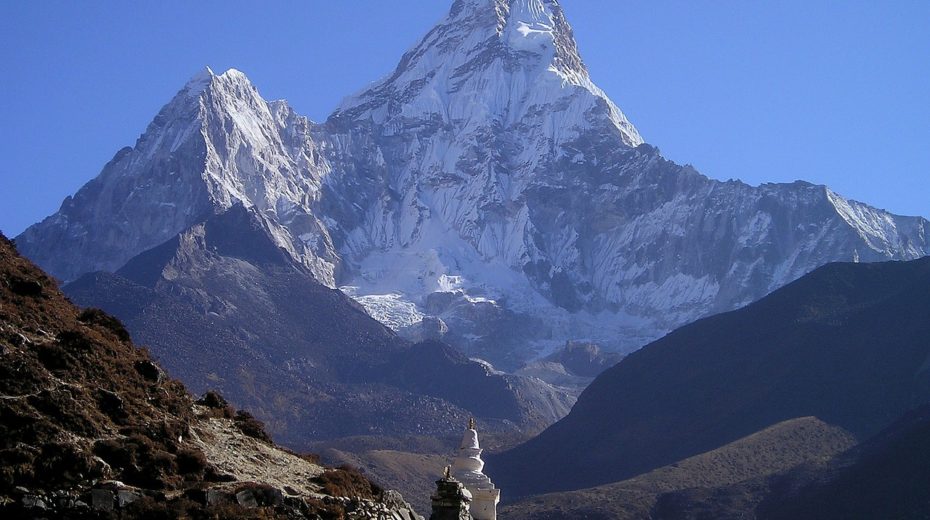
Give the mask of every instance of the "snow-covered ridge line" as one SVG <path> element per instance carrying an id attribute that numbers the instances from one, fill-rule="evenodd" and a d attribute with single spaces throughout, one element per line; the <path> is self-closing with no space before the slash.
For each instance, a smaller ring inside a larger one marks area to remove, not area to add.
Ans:
<path id="1" fill-rule="evenodd" d="M 746 304 L 828 262 L 909 259 L 930 253 L 927 221 L 918 217 L 900 217 L 842 198 L 826 188 L 805 183 L 760 185 L 717 181 L 666 160 L 642 139 L 617 106 L 590 80 L 560 5 L 553 0 L 458 0 L 447 16 L 404 56 L 392 74 L 344 102 L 325 123 L 315 124 L 280 101 L 266 102 L 244 74 L 233 69 L 217 76 L 208 68 L 195 76 L 157 115 L 133 148 L 123 150 L 55 214 L 16 238 L 23 252 L 66 281 L 91 270 L 115 270 L 129 259 L 238 202 L 261 212 L 275 243 L 331 287 L 344 286 L 377 318 L 413 338 L 438 337 L 507 369 L 575 340 L 593 341 L 616 350 L 628 350 L 698 317 Z"/>

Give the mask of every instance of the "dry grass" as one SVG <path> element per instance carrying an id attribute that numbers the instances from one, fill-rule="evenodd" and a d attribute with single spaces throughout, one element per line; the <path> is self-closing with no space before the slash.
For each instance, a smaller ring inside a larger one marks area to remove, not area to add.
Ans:
<path id="1" fill-rule="evenodd" d="M 310 483 L 323 469 L 273 446 L 261 422 L 245 412 L 235 412 L 218 393 L 207 393 L 197 407 L 182 384 L 165 376 L 144 349 L 135 348 L 121 322 L 97 309 L 79 310 L 57 290 L 57 283 L 16 253 L 10 242 L 0 234 L 0 518 L 34 517 L 17 497 L 18 487 L 43 496 L 64 491 L 89 503 L 91 487 L 112 479 L 134 487 L 139 499 L 116 512 L 93 511 L 93 518 L 187 518 L 196 519 L 293 517 L 298 511 L 306 517 L 343 518 L 345 513 L 337 503 L 292 501 L 282 506 L 284 484 L 277 485 L 285 469 L 302 496 L 308 497 L 324 486 L 343 495 L 366 498 L 379 496 L 382 491 L 350 468 L 331 470 L 322 480 L 322 485 Z M 247 509 L 228 499 L 221 505 L 206 505 L 204 489 L 230 490 L 249 489 L 259 506 Z M 208 450 L 221 433 L 236 440 L 237 458 L 224 461 Z M 233 484 L 239 478 L 228 471 L 230 465 L 275 482 L 276 487 L 261 483 Z M 198 433 L 211 437 L 208 441 L 198 438 Z"/>
<path id="2" fill-rule="evenodd" d="M 540 519 L 577 518 L 584 514 L 586 518 L 636 519 L 653 517 L 658 502 L 663 501 L 667 506 L 672 495 L 684 490 L 709 490 L 705 493 L 693 493 L 677 496 L 689 500 L 706 495 L 715 489 L 779 473 L 805 463 L 823 461 L 842 452 L 855 444 L 855 438 L 846 431 L 826 424 L 815 418 L 807 417 L 786 421 L 712 451 L 689 458 L 624 481 L 575 491 L 546 494 L 528 498 L 508 506 L 502 511 L 510 519 Z M 753 507 L 762 497 L 747 496 L 732 507 Z M 676 509 L 688 508 L 691 504 L 676 504 Z"/>
<path id="3" fill-rule="evenodd" d="M 358 468 L 348 465 L 343 465 L 336 468 L 328 469 L 312 480 L 321 486 L 325 494 L 338 497 L 358 497 L 376 500 L 381 498 L 383 494 L 383 489 L 369 481 Z"/>

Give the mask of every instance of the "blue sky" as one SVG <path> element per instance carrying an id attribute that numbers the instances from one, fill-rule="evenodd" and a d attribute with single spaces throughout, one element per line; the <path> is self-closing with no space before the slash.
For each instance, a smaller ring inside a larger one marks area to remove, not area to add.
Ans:
<path id="1" fill-rule="evenodd" d="M 713 179 L 737 178 L 753 184 L 801 179 L 828 185 L 841 194 L 897 213 L 930 216 L 930 1 L 876 1 L 835 0 L 760 2 L 731 1 L 563 0 L 563 5 L 593 78 L 627 114 L 646 139 L 674 161 L 691 164 Z M 452 0 L 309 0 L 304 2 L 180 1 L 154 2 L 0 2 L 0 229 L 11 236 L 55 211 L 63 198 L 94 177 L 119 148 L 132 144 L 160 108 L 205 64 L 218 71 L 233 67 L 245 71 L 266 98 L 287 98 L 299 112 L 322 121 L 342 98 L 389 72 L 403 53 L 445 14 Z"/>

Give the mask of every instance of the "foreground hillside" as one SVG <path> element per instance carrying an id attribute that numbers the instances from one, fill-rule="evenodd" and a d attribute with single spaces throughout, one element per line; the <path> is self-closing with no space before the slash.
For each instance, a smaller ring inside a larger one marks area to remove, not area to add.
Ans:
<path id="1" fill-rule="evenodd" d="M 11 242 L 0 235 L 0 515 L 4 518 L 33 517 L 154 518 L 375 518 L 392 511 L 402 518 L 414 518 L 408 506 L 394 492 L 384 492 L 355 471 L 327 469 L 315 463 L 313 456 L 299 456 L 271 444 L 260 423 L 244 412 L 236 412 L 217 394 L 211 393 L 195 403 L 182 384 L 168 377 L 146 352 L 135 347 L 120 322 L 98 310 L 79 310 L 58 291 L 54 281 L 17 254 Z"/>
<path id="2" fill-rule="evenodd" d="M 914 407 L 930 401 L 930 341 L 930 257 L 915 261 L 872 264 L 830 264 L 741 310 L 708 318 L 680 329 L 633 354 L 599 376 L 580 397 L 571 414 L 528 442 L 487 462 L 494 478 L 511 497 L 583 488 L 619 481 L 719 447 L 783 421 L 810 416 L 850 432 L 860 441 L 874 435 Z"/>

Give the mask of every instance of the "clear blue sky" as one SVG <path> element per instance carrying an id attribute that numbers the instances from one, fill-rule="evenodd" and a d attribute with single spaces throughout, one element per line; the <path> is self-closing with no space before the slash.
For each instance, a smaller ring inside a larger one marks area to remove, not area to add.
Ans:
<path id="1" fill-rule="evenodd" d="M 930 216 L 930 1 L 783 0 L 779 2 L 602 0 L 563 0 L 563 4 L 593 78 L 628 115 L 646 139 L 674 161 L 693 164 L 706 175 L 719 179 L 738 178 L 751 183 L 802 179 L 829 185 L 840 194 L 900 213 Z M 161 106 L 204 64 L 220 71 L 233 66 L 246 72 L 266 98 L 286 98 L 302 113 L 322 121 L 342 98 L 389 72 L 402 54 L 445 14 L 452 0 L 314 0 L 297 2 L 189 1 L 170 0 L 154 2 L 0 1 L 0 230 L 12 235 L 56 210 L 62 199 L 95 176 L 120 147 L 132 144 Z"/>

